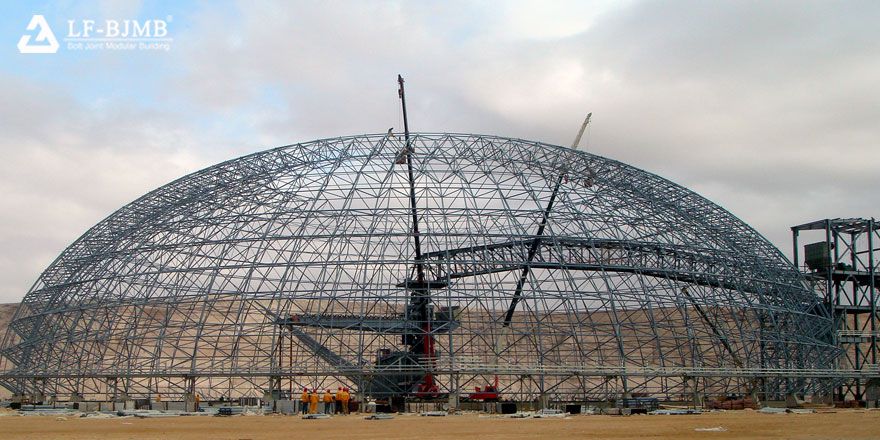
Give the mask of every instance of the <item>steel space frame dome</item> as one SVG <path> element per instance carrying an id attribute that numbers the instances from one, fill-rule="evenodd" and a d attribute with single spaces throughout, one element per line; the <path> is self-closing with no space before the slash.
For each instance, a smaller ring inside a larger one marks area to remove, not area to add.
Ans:
<path id="1" fill-rule="evenodd" d="M 829 344 L 831 323 L 801 276 L 775 247 L 734 215 L 679 185 L 617 161 L 540 142 L 483 135 L 412 133 L 413 180 L 422 256 L 417 262 L 407 168 L 399 158 L 405 140 L 393 135 L 364 135 L 319 140 L 273 149 L 221 163 L 169 183 L 114 212 L 69 246 L 42 274 L 22 302 L 3 341 L 3 385 L 20 394 L 81 397 L 180 395 L 196 392 L 208 398 L 282 394 L 302 388 L 348 386 L 358 392 L 380 396 L 429 397 L 417 390 L 429 373 L 436 387 L 429 396 L 456 394 L 498 380 L 502 397 L 525 400 L 543 396 L 561 400 L 598 399 L 638 392 L 673 398 L 689 393 L 761 392 L 768 396 L 820 387 L 805 372 L 830 368 L 838 350 Z M 427 285 L 413 283 L 419 262 L 426 272 Z"/>

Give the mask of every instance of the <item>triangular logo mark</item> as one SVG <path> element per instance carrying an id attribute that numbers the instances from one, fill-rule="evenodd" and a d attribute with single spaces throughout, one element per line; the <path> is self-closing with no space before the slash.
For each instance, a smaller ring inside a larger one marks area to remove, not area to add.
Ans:
<path id="1" fill-rule="evenodd" d="M 34 41 L 41 44 L 31 44 L 31 35 L 26 33 L 20 39 L 17 46 L 21 53 L 56 53 L 59 47 L 59 43 L 43 15 L 34 15 L 27 27 L 27 31 L 33 31 L 39 28 L 39 31 L 36 36 Z"/>

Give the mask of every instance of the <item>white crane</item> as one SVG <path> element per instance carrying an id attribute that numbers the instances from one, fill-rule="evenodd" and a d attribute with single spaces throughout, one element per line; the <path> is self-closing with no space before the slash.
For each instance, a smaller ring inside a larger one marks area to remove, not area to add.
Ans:
<path id="1" fill-rule="evenodd" d="M 567 180 L 568 167 L 564 165 L 560 173 L 547 206 L 544 211 L 543 219 L 535 238 L 515 290 L 511 304 L 507 312 L 500 332 L 495 342 L 493 367 L 497 370 L 499 360 L 502 352 L 507 349 L 506 344 L 510 330 L 510 326 L 515 308 L 521 297 L 522 290 L 530 272 L 530 264 L 533 259 L 542 236 L 556 197 L 562 184 L 563 180 Z M 584 133 L 590 122 L 592 116 L 592 112 L 587 114 L 571 147 L 573 149 L 577 149 Z M 589 177 L 583 184 L 588 187 L 592 185 L 594 174 L 593 169 L 589 169 Z M 496 373 L 494 383 L 491 388 L 495 393 L 499 393 L 498 384 L 498 378 Z"/>

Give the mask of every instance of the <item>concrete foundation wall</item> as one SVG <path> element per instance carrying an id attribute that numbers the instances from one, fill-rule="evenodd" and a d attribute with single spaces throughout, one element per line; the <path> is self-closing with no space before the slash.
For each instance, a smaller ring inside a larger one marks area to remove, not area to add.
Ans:
<path id="1" fill-rule="evenodd" d="M 283 400 L 276 400 L 275 403 L 276 412 L 283 414 L 288 415 L 296 414 L 298 409 L 299 401 Z"/>
<path id="2" fill-rule="evenodd" d="M 162 402 L 166 404 L 166 410 L 173 411 L 187 411 L 187 402 L 179 401 L 171 401 L 167 402 Z"/>

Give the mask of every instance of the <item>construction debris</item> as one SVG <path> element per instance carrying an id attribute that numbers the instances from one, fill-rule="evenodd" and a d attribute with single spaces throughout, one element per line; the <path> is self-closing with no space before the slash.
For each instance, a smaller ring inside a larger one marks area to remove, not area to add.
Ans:
<path id="1" fill-rule="evenodd" d="M 24 416 L 60 416 L 71 415 L 75 413 L 75 410 L 63 408 L 48 408 L 26 409 L 23 407 L 19 413 Z"/>
<path id="2" fill-rule="evenodd" d="M 698 415 L 702 413 L 702 411 L 698 409 L 657 409 L 659 410 L 652 411 L 647 414 L 651 415 Z"/>
<path id="3" fill-rule="evenodd" d="M 330 415 L 326 414 L 306 414 L 302 416 L 302 419 L 330 419 L 331 417 Z"/>
<path id="4" fill-rule="evenodd" d="M 737 410 L 748 409 L 758 409 L 754 400 L 750 397 L 739 399 L 723 399 L 711 401 L 706 404 L 711 409 Z"/>
<path id="5" fill-rule="evenodd" d="M 107 419 L 119 417 L 113 413 L 101 412 L 91 412 L 89 413 L 85 413 L 80 416 L 80 418 L 97 419 Z"/>
<path id="6" fill-rule="evenodd" d="M 363 418 L 366 420 L 386 420 L 395 418 L 392 415 L 384 413 L 377 413 Z"/>
<path id="7" fill-rule="evenodd" d="M 534 418 L 567 418 L 570 414 L 557 409 L 552 409 L 547 408 L 536 411 L 532 416 Z"/>
<path id="8" fill-rule="evenodd" d="M 810 414 L 817 412 L 813 409 L 800 409 L 784 408 L 766 407 L 757 411 L 758 413 L 767 414 Z"/>
<path id="9" fill-rule="evenodd" d="M 723 427 L 719 426 L 718 427 L 702 428 L 695 428 L 694 431 L 699 432 L 727 432 L 727 429 Z"/>

